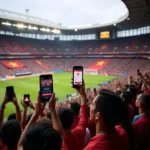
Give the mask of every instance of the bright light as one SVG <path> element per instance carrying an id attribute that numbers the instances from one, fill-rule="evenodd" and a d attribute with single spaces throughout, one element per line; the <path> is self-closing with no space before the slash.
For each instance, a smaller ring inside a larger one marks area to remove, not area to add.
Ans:
<path id="1" fill-rule="evenodd" d="M 28 27 L 23 24 L 14 24 L 12 25 L 22 29 L 25 28 L 26 28 Z"/>
<path id="2" fill-rule="evenodd" d="M 113 25 L 116 26 L 116 24 Z"/>
<path id="3" fill-rule="evenodd" d="M 75 29 L 75 33 L 76 32 L 79 30 Z"/>
<path id="4" fill-rule="evenodd" d="M 48 28 L 40 28 L 40 30 L 45 32 L 49 32 L 52 31 Z"/>
<path id="5" fill-rule="evenodd" d="M 37 30 L 39 29 L 35 26 L 33 26 L 29 25 L 28 28 L 28 29 L 33 30 Z"/>
<path id="6" fill-rule="evenodd" d="M 54 30 L 51 30 L 51 32 L 58 34 L 60 33 L 60 30 L 56 29 L 52 29 Z"/>
<path id="7" fill-rule="evenodd" d="M 127 20 L 130 20 L 130 18 L 127 18 Z"/>
<path id="8" fill-rule="evenodd" d="M 8 22 L 2 22 L 3 25 L 11 26 L 12 24 Z"/>

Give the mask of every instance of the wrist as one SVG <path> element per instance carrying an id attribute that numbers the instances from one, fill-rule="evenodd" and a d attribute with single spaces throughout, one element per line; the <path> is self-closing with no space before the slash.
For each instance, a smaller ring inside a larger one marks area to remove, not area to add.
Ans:
<path id="1" fill-rule="evenodd" d="M 55 113 L 56 111 L 56 109 L 54 108 L 49 108 L 49 109 L 51 113 Z"/>
<path id="2" fill-rule="evenodd" d="M 20 110 L 20 109 L 19 105 L 15 105 L 16 110 Z"/>
<path id="3" fill-rule="evenodd" d="M 86 93 L 83 93 L 79 95 L 83 98 L 86 98 Z"/>

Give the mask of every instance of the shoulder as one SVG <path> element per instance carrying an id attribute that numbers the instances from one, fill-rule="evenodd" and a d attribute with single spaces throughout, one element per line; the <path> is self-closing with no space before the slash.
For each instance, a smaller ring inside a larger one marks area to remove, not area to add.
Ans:
<path id="1" fill-rule="evenodd" d="M 85 150 L 94 150 L 92 149 L 97 150 L 101 147 L 102 147 L 102 143 L 101 145 L 102 142 L 102 139 L 103 137 L 99 135 L 100 136 L 96 136 L 92 138 L 88 144 L 84 149 Z"/>

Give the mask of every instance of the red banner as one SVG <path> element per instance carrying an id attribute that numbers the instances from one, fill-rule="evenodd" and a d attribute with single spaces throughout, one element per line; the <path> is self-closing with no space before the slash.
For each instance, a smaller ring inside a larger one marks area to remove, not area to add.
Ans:
<path id="1" fill-rule="evenodd" d="M 22 68 L 26 65 L 22 64 L 23 63 L 18 60 L 13 60 L 11 61 L 2 61 L 0 62 L 8 68 L 14 69 L 15 68 Z"/>
<path id="2" fill-rule="evenodd" d="M 94 69 L 101 70 L 108 64 L 110 60 L 98 60 L 90 66 L 89 69 Z"/>
<path id="3" fill-rule="evenodd" d="M 47 67 L 49 66 L 47 66 L 39 60 L 33 60 L 43 68 L 46 70 L 51 70 Z"/>

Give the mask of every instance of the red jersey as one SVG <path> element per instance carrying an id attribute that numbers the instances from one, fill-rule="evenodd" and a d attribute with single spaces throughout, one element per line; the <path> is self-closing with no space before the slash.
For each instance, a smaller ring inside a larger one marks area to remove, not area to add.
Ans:
<path id="1" fill-rule="evenodd" d="M 150 89 L 148 90 L 144 90 L 144 93 L 149 94 L 150 94 Z"/>
<path id="2" fill-rule="evenodd" d="M 75 128 L 71 130 L 71 134 L 63 137 L 64 141 L 62 145 L 62 150 L 67 150 L 65 149 L 72 150 L 82 150 L 84 147 L 85 134 L 88 120 L 88 116 L 87 105 L 81 105 L 81 113 L 79 122 L 76 128 Z"/>
<path id="3" fill-rule="evenodd" d="M 78 125 L 80 117 L 79 116 L 75 116 L 74 119 L 74 121 L 71 128 L 72 129 L 76 128 L 77 124 Z"/>
<path id="4" fill-rule="evenodd" d="M 134 149 L 137 150 L 149 150 L 150 148 L 150 116 L 146 115 L 145 115 L 139 119 L 135 122 L 133 126 L 134 132 Z"/>
<path id="5" fill-rule="evenodd" d="M 86 150 L 129 150 L 128 137 L 124 129 L 119 126 L 116 126 L 115 129 L 114 133 L 110 134 L 102 135 L 97 135 L 91 139 L 89 143 L 86 148 L 83 149 Z"/>
<path id="6" fill-rule="evenodd" d="M 0 150 L 7 150 L 6 146 L 3 144 L 1 140 L 0 141 Z"/>

